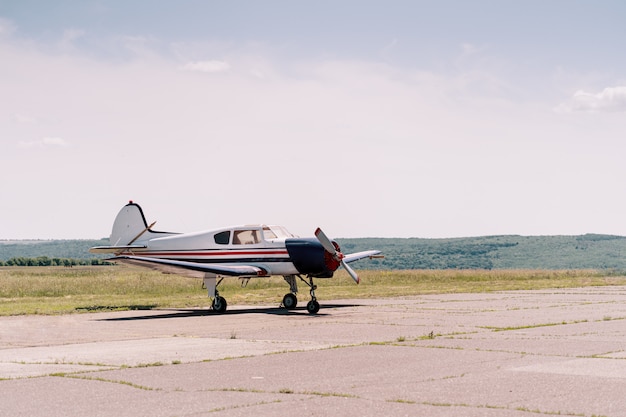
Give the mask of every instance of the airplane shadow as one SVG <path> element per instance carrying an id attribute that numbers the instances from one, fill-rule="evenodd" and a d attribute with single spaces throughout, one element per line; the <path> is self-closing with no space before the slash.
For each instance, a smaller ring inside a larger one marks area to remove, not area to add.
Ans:
<path id="1" fill-rule="evenodd" d="M 358 304 L 323 304 L 319 312 L 313 315 L 309 314 L 305 307 L 298 307 L 292 310 L 288 310 L 282 307 L 263 307 L 247 309 L 228 310 L 223 313 L 217 313 L 210 309 L 155 309 L 152 311 L 163 311 L 163 314 L 159 314 L 139 316 L 99 319 L 96 321 L 124 321 L 147 320 L 169 319 L 208 316 L 212 316 L 216 317 L 233 315 L 256 314 L 263 314 L 287 316 L 301 316 L 322 317 L 330 314 L 323 311 L 326 309 L 335 308 L 358 307 Z M 147 310 L 153 310 L 150 308 L 144 308 Z"/>

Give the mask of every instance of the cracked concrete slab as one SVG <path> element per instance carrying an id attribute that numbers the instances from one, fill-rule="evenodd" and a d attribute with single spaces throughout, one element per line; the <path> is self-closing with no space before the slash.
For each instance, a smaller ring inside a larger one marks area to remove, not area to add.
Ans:
<path id="1" fill-rule="evenodd" d="M 290 312 L 273 307 L 233 306 L 222 316 L 203 309 L 175 309 L 63 315 L 0 317 L 0 414 L 16 416 L 186 416 L 218 415 L 231 416 L 299 414 L 317 416 L 335 415 L 358 416 L 377 414 L 447 416 L 503 416 L 559 415 L 616 417 L 626 413 L 626 287 L 587 288 L 471 294 L 434 295 L 388 299 L 346 300 L 322 303 L 321 313 L 312 317 L 302 308 Z"/>

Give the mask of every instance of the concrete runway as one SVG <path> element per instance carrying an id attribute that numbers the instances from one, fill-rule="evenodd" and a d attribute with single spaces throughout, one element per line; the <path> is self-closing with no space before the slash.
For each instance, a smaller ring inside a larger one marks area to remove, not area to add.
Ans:
<path id="1" fill-rule="evenodd" d="M 265 416 L 284 415 L 313 416 L 499 416 L 514 417 L 546 415 L 626 417 L 626 287 L 595 288 L 424 296 L 392 299 L 323 301 L 319 316 L 310 316 L 303 307 L 291 312 L 269 306 L 231 306 L 226 314 L 218 315 L 206 310 L 152 310 L 48 316 L 0 317 L 0 416 Z"/>

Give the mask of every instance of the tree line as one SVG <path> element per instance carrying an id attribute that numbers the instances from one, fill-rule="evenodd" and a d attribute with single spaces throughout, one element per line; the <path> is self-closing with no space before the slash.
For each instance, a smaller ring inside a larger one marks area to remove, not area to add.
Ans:
<path id="1" fill-rule="evenodd" d="M 65 258 L 40 256 L 38 257 L 14 257 L 4 261 L 0 260 L 0 266 L 61 266 L 68 267 L 90 265 L 94 266 L 101 265 L 110 265 L 111 263 L 101 259 L 85 259 Z"/>

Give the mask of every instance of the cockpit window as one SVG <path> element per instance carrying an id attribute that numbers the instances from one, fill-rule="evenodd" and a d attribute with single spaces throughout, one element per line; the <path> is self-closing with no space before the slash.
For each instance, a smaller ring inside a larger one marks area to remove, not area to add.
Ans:
<path id="1" fill-rule="evenodd" d="M 267 226 L 266 225 L 263 229 L 263 232 L 265 240 L 270 240 L 275 239 L 278 237 L 274 231 Z"/>
<path id="2" fill-rule="evenodd" d="M 223 231 L 225 232 L 221 232 L 214 235 L 215 244 L 226 245 L 229 243 L 230 237 L 230 231 Z"/>
<path id="3" fill-rule="evenodd" d="M 259 230 L 252 229 L 250 230 L 240 230 L 234 231 L 233 244 L 255 244 L 260 242 Z"/>
<path id="4" fill-rule="evenodd" d="M 282 226 L 273 226 L 273 231 L 274 229 L 276 233 L 282 237 L 288 238 L 291 237 L 297 237 L 294 235 L 285 228 Z"/>
<path id="5" fill-rule="evenodd" d="M 288 230 L 281 226 L 273 225 L 263 227 L 263 232 L 265 240 L 271 240 L 289 238 L 296 237 L 288 231 Z"/>

